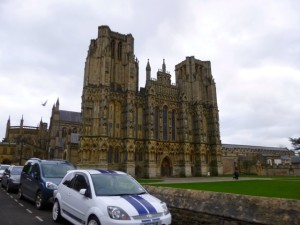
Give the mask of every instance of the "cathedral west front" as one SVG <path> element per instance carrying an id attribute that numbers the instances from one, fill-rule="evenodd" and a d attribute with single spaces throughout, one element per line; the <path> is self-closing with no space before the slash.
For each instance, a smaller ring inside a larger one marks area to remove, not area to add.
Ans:
<path id="1" fill-rule="evenodd" d="M 165 60 L 156 75 L 156 79 L 152 78 L 151 69 L 149 59 L 145 69 L 146 77 L 146 86 L 139 89 L 139 63 L 134 53 L 134 37 L 130 34 L 125 35 L 110 30 L 109 26 L 99 26 L 98 31 L 98 37 L 90 42 L 85 64 L 81 111 L 81 123 L 78 156 L 78 167 L 121 170 L 138 177 L 191 176 L 205 176 L 209 173 L 213 175 L 222 175 L 223 171 L 218 108 L 216 93 L 216 85 L 211 72 L 211 65 L 209 61 L 201 61 L 192 56 L 186 58 L 175 66 L 175 78 L 176 84 L 171 84 L 171 75 L 166 69 Z"/>

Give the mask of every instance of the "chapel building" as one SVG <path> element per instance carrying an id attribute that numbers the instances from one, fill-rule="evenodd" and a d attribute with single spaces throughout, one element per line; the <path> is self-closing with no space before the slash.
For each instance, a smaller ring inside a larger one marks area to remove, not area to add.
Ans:
<path id="1" fill-rule="evenodd" d="M 99 26 L 97 39 L 91 40 L 85 64 L 82 98 L 82 111 L 78 167 L 87 168 L 96 168 L 121 170 L 137 177 L 192 176 L 198 176 L 207 175 L 208 172 L 215 175 L 223 175 L 223 170 L 221 158 L 221 144 L 219 128 L 219 119 L 216 92 L 216 85 L 211 72 L 211 65 L 209 61 L 201 61 L 191 56 L 175 66 L 176 76 L 176 84 L 171 84 L 171 75 L 166 69 L 165 61 L 163 61 L 162 67 L 157 73 L 157 79 L 151 78 L 151 68 L 148 60 L 146 70 L 146 84 L 144 88 L 138 89 L 139 79 L 139 63 L 134 54 L 134 37 L 130 34 L 124 35 L 110 30 L 109 26 Z"/>

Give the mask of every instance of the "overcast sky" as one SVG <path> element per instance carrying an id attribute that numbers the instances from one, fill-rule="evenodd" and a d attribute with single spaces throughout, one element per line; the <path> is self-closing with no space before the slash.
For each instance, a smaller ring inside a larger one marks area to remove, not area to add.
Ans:
<path id="1" fill-rule="evenodd" d="M 60 109 L 80 112 L 84 70 L 84 65 L 90 40 L 97 38 L 98 26 L 107 25 L 114 31 L 124 34 L 132 34 L 135 40 L 135 54 L 139 61 L 140 87 L 144 87 L 146 74 L 145 69 L 148 58 L 152 69 L 152 77 L 156 79 L 156 72 L 161 66 L 164 58 L 168 69 L 171 73 L 173 82 L 175 82 L 175 65 L 184 60 L 186 56 L 193 56 L 200 60 L 211 61 L 213 76 L 216 82 L 222 143 L 291 148 L 289 137 L 300 137 L 300 106 L 299 102 L 300 90 L 300 0 L 160 0 L 145 1 L 135 0 L 0 0 L 0 140 L 4 139 L 7 120 L 10 116 L 12 126 L 19 126 L 23 114 L 25 126 L 37 126 L 41 119 L 49 124 L 52 106 L 59 97 Z M 40 104 L 48 100 L 45 108 Z"/>

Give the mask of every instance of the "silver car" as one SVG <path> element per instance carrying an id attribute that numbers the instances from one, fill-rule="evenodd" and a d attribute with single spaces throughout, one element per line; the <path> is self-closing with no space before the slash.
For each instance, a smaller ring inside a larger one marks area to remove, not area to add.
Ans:
<path id="1" fill-rule="evenodd" d="M 18 190 L 20 182 L 20 178 L 23 167 L 24 166 L 17 166 L 14 165 L 10 166 L 4 171 L 1 183 L 2 188 L 6 188 L 7 192 L 16 191 Z"/>
<path id="2" fill-rule="evenodd" d="M 6 169 L 11 165 L 4 164 L 0 164 L 0 182 L 2 179 L 3 174 L 5 170 Z"/>

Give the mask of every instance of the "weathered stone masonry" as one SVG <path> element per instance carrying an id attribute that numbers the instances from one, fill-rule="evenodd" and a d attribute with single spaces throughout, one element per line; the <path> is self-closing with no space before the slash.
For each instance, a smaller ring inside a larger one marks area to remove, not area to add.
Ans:
<path id="1" fill-rule="evenodd" d="M 294 200 L 275 198 L 271 198 L 250 196 L 233 194 L 222 193 L 203 191 L 187 190 L 149 186 L 145 186 L 148 192 L 160 199 L 166 202 L 172 214 L 172 224 L 175 225 L 229 225 L 248 225 L 252 224 L 279 225 L 300 225 L 300 200 Z"/>

